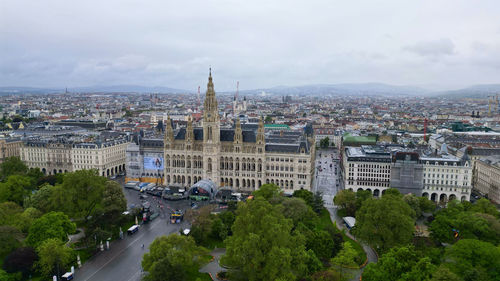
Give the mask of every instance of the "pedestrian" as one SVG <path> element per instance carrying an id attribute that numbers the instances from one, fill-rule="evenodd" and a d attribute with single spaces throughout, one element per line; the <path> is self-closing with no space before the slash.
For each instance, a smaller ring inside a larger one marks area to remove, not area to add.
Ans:
<path id="1" fill-rule="evenodd" d="M 144 244 L 142 244 L 141 248 L 144 249 Z"/>

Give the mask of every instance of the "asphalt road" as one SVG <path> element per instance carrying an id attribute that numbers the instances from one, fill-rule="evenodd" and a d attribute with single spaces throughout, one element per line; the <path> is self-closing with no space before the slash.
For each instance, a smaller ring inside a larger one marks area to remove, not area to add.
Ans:
<path id="1" fill-rule="evenodd" d="M 325 207 L 333 207 L 333 199 L 336 194 L 341 188 L 339 174 L 340 176 L 340 169 L 338 161 L 338 154 L 337 150 L 330 149 L 328 150 L 317 150 L 316 153 L 315 174 L 313 182 L 313 192 L 321 192 L 323 196 Z"/>
<path id="2" fill-rule="evenodd" d="M 153 221 L 147 224 L 141 225 L 139 231 L 132 235 L 127 235 L 124 228 L 125 235 L 124 239 L 111 242 L 110 249 L 99 253 L 88 261 L 79 269 L 75 273 L 75 280 L 92 281 L 100 281 L 113 280 L 130 281 L 141 280 L 142 273 L 141 266 L 142 257 L 148 250 L 149 245 L 153 242 L 156 237 L 172 233 L 179 232 L 181 228 L 187 227 L 187 223 L 179 224 L 170 224 L 168 219 L 170 212 L 168 208 L 186 210 L 189 206 L 189 201 L 165 201 L 148 195 L 148 200 L 155 211 L 160 211 L 160 216 Z M 128 204 L 140 204 L 139 195 L 138 191 L 128 189 L 124 189 Z M 158 208 L 158 204 L 162 204 L 165 208 Z M 117 180 L 122 184 L 124 183 Z"/>

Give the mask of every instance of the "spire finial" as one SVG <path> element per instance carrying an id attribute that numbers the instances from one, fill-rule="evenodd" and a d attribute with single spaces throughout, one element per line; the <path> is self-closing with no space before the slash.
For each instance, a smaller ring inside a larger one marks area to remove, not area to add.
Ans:
<path id="1" fill-rule="evenodd" d="M 209 75 L 211 78 L 211 66 L 209 66 Z"/>

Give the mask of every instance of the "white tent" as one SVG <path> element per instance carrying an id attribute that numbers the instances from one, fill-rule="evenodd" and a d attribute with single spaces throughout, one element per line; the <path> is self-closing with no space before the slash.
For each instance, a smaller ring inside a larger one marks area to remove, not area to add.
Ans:
<path id="1" fill-rule="evenodd" d="M 355 226 L 356 220 L 354 217 L 343 217 L 344 222 L 345 222 L 349 229 L 350 229 Z"/>

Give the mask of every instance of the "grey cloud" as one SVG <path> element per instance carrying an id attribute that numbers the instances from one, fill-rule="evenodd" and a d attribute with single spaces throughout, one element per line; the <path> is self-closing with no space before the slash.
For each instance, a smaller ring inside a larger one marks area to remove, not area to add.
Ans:
<path id="1" fill-rule="evenodd" d="M 439 39 L 430 41 L 421 41 L 411 45 L 403 47 L 403 50 L 407 51 L 426 57 L 437 57 L 445 55 L 454 55 L 455 46 L 453 42 L 448 38 Z"/>
<path id="2" fill-rule="evenodd" d="M 233 90 L 238 80 L 242 89 L 314 83 L 381 82 L 396 84 L 437 84 L 457 80 L 470 84 L 498 82 L 500 75 L 498 69 L 487 63 L 500 61 L 499 52 L 474 49 L 471 44 L 488 38 L 490 46 L 499 46 L 497 11 L 500 7 L 499 0 L 483 0 L 490 3 L 485 7 L 466 1 L 458 3 L 454 0 L 435 1 L 431 0 L 414 1 L 386 0 L 382 3 L 371 1 L 361 4 L 357 1 L 301 0 L 278 1 L 258 0 L 251 1 L 207 0 L 174 1 L 170 0 L 149 0 L 145 2 L 116 0 L 99 1 L 93 0 L 70 2 L 66 0 L 31 1 L 27 0 L 0 0 L 0 86 L 45 86 L 49 87 L 123 84 L 130 83 L 192 89 L 205 85 L 208 66 L 212 65 L 217 91 Z M 422 2 L 427 2 L 428 18 L 420 17 Z"/>

